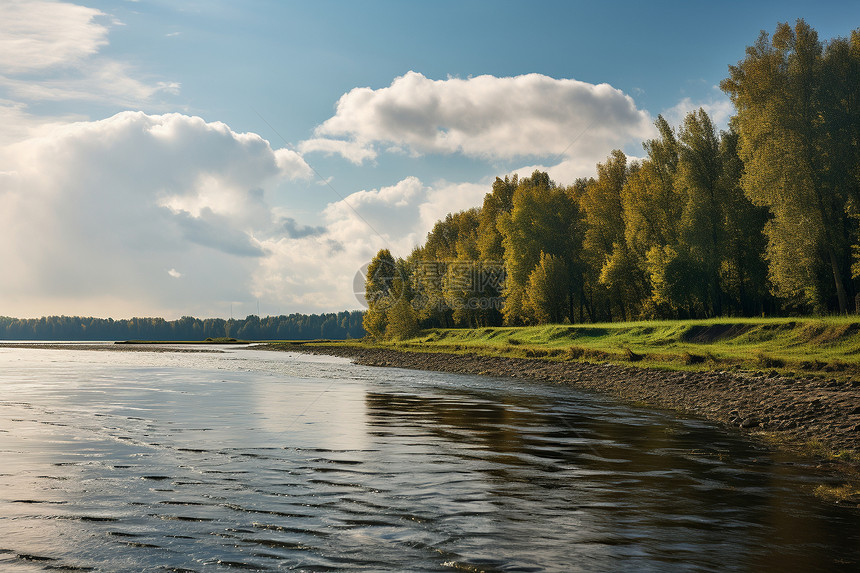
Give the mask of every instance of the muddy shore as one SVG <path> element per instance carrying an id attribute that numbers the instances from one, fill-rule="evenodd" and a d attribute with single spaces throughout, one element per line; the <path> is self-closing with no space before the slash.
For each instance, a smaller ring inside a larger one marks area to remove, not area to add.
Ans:
<path id="1" fill-rule="evenodd" d="M 345 346 L 321 346 L 304 344 L 281 347 L 285 349 L 346 357 L 359 364 L 550 381 L 607 394 L 627 402 L 669 409 L 715 421 L 748 433 L 768 436 L 786 444 L 804 444 L 814 440 L 831 449 L 860 451 L 860 380 L 839 381 L 835 380 L 784 378 L 774 371 L 745 375 L 721 371 L 699 372 L 666 371 L 613 364 L 596 364 L 572 361 L 563 362 L 466 354 L 423 353 Z"/>

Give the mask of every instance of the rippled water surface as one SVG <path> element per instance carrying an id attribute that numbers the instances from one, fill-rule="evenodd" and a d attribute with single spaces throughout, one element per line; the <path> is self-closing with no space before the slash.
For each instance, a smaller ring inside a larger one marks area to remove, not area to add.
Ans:
<path id="1" fill-rule="evenodd" d="M 821 504 L 808 494 L 807 469 L 774 457 L 699 420 L 679 420 L 664 413 L 621 406 L 609 400 L 557 386 L 511 380 L 355 366 L 343 359 L 248 350 L 196 354 L 0 348 L 0 571 L 121 571 L 346 570 L 453 571 L 795 571 L 860 570 L 860 513 Z"/>

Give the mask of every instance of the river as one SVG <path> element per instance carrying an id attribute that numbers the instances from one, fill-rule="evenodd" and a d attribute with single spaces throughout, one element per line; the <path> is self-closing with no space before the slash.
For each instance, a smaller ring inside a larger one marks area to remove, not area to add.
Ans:
<path id="1" fill-rule="evenodd" d="M 821 503 L 810 495 L 812 469 L 700 420 L 624 405 L 600 396 L 540 382 L 357 366 L 345 359 L 238 348 L 217 352 L 125 352 L 0 348 L 0 571 L 345 571 L 860 571 L 860 511 Z"/>

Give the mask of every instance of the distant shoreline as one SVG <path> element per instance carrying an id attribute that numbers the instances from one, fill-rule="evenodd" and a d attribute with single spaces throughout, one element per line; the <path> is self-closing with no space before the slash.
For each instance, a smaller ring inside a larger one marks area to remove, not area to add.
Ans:
<path id="1" fill-rule="evenodd" d="M 200 342 L 143 342 L 125 343 L 105 342 L 101 343 L 89 342 L 0 342 L 0 348 L 24 349 L 58 350 L 114 351 L 125 352 L 154 352 L 163 353 L 167 352 L 184 353 L 222 353 L 222 350 L 206 348 L 183 348 L 182 345 L 205 345 L 210 343 Z"/>

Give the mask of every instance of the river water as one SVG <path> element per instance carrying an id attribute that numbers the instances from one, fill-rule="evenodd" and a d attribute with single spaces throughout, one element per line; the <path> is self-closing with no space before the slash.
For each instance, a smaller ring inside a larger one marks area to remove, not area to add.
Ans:
<path id="1" fill-rule="evenodd" d="M 238 349 L 218 353 L 126 352 L 0 348 L 0 571 L 184 571 L 291 570 L 314 571 L 860 571 L 860 511 L 822 504 L 810 495 L 810 469 L 768 453 L 705 422 L 618 404 L 600 396 L 540 382 L 356 366 L 339 358 Z"/>

